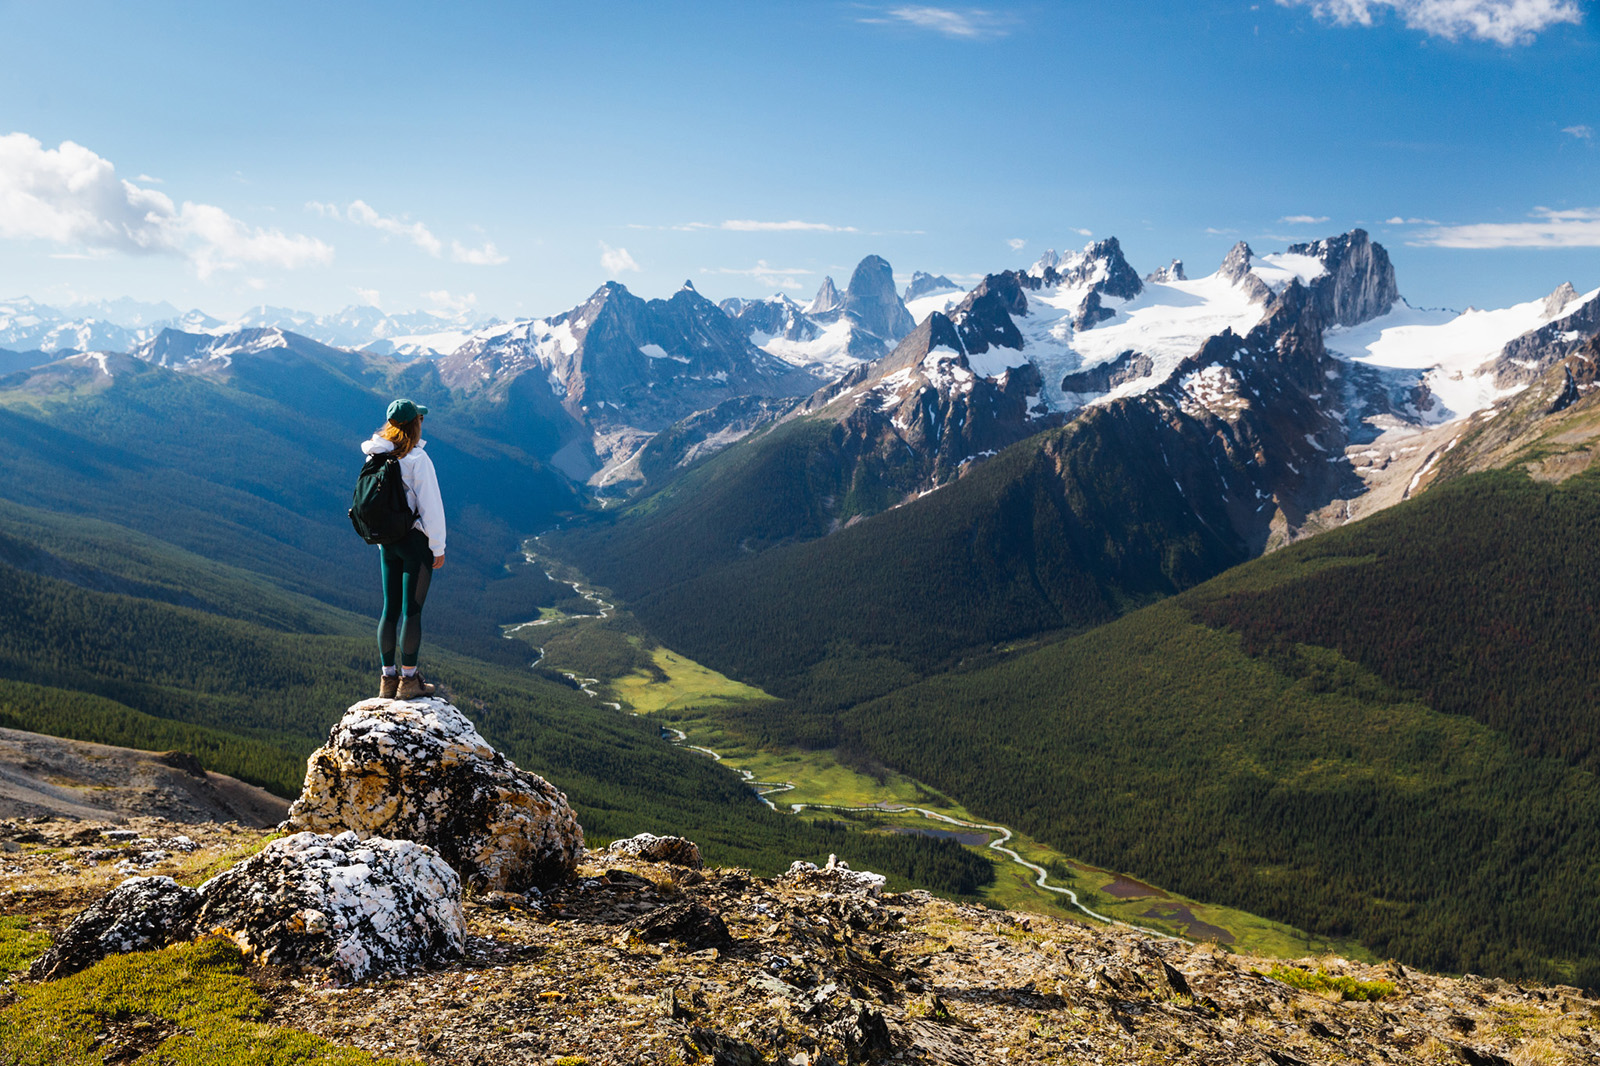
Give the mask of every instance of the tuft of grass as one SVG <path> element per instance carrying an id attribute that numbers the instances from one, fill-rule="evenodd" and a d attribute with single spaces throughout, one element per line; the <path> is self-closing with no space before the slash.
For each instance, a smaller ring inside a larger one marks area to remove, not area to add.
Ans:
<path id="1" fill-rule="evenodd" d="M 1396 986 L 1391 982 L 1380 980 L 1364 981 L 1346 976 L 1334 976 L 1321 969 L 1314 972 L 1295 967 L 1279 965 L 1272 968 L 1264 975 L 1299 989 L 1318 994 L 1337 993 L 1342 1001 L 1376 1001 L 1395 994 Z"/>
<path id="2" fill-rule="evenodd" d="M 140 1061 L 163 1066 L 368 1066 L 389 1061 L 355 1049 L 337 1047 L 309 1033 L 261 1023 L 269 1008 L 245 974 L 243 957 L 235 945 L 223 940 L 210 940 L 153 951 L 111 957 L 69 978 L 23 989 L 15 1003 L 0 1013 L 0 1062 L 22 1066 L 101 1066 L 112 1049 L 130 1052 L 129 1060 L 148 1047 Z"/>
<path id="3" fill-rule="evenodd" d="M 18 916 L 0 916 L 0 979 L 25 971 L 33 960 L 50 948 L 51 940 L 48 934 L 31 928 L 29 919 Z"/>

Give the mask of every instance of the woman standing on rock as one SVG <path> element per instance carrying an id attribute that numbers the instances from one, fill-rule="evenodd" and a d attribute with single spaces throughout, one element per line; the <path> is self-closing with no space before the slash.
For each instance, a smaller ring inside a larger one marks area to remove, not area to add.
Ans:
<path id="1" fill-rule="evenodd" d="M 377 633 L 382 667 L 380 698 L 408 699 L 433 695 L 436 687 L 424 679 L 417 667 L 421 636 L 421 615 L 433 572 L 444 565 L 446 540 L 445 516 L 436 473 L 420 434 L 427 408 L 408 399 L 397 399 L 388 406 L 386 423 L 360 446 L 368 457 L 396 452 L 408 506 L 418 516 L 410 532 L 400 542 L 379 546 L 384 602 Z"/>

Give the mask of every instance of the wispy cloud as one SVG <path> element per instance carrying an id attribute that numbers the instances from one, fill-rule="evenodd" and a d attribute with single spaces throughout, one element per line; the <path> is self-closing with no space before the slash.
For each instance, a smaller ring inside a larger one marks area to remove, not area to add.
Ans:
<path id="1" fill-rule="evenodd" d="M 1441 224 L 1436 220 L 1424 218 L 1404 217 L 1398 215 L 1383 220 L 1383 225 L 1424 225 L 1437 226 Z"/>
<path id="2" fill-rule="evenodd" d="M 1409 28 L 1452 41 L 1465 37 L 1508 46 L 1531 43 L 1539 33 L 1553 25 L 1563 23 L 1578 24 L 1583 17 L 1577 0 L 1275 0 L 1282 7 L 1308 7 L 1316 18 L 1340 25 L 1372 26 L 1377 15 L 1387 11 L 1396 13 Z"/>
<path id="3" fill-rule="evenodd" d="M 1540 207 L 1533 210 L 1530 221 L 1507 223 L 1487 223 L 1441 226 L 1418 233 L 1408 243 L 1412 245 L 1468 249 L 1533 248 L 1585 248 L 1600 247 L 1600 208 L 1578 208 L 1558 210 Z"/>
<path id="4" fill-rule="evenodd" d="M 1577 139 L 1584 140 L 1593 140 L 1595 130 L 1590 126 L 1581 124 L 1565 127 L 1561 131 Z"/>
<path id="5" fill-rule="evenodd" d="M 907 5 L 889 8 L 880 15 L 861 17 L 858 21 L 869 24 L 899 24 L 933 32 L 952 39 L 974 41 L 1000 38 L 1009 35 L 1012 20 L 987 9 L 969 8 L 950 8 L 921 5 Z"/>
<path id="6" fill-rule="evenodd" d="M 1282 223 L 1299 224 L 1317 224 L 1329 221 L 1329 216 L 1314 216 L 1306 214 L 1299 214 L 1281 217 L 1278 221 Z"/>
<path id="7" fill-rule="evenodd" d="M 1236 229 L 1226 228 L 1207 227 L 1203 230 L 1207 235 L 1216 236 L 1223 236 L 1236 235 L 1238 231 Z"/>
<path id="8" fill-rule="evenodd" d="M 354 291 L 361 305 L 381 308 L 381 295 L 378 289 L 356 287 Z"/>
<path id="9" fill-rule="evenodd" d="M 629 224 L 628 228 L 643 230 L 667 230 L 685 232 L 712 230 L 739 232 L 799 232 L 860 233 L 858 227 L 818 222 L 811 222 L 795 219 L 779 221 L 747 220 L 730 219 L 715 223 L 705 222 L 692 222 L 668 225 Z"/>
<path id="10" fill-rule="evenodd" d="M 371 228 L 408 241 L 434 258 L 444 257 L 445 243 L 423 222 L 402 217 L 383 215 L 363 200 L 357 199 L 342 209 L 335 203 L 308 201 L 306 208 L 320 216 Z M 473 248 L 452 239 L 449 257 L 450 261 L 470 265 L 498 265 L 508 261 L 508 257 L 499 252 L 493 242 L 486 241 L 481 247 Z"/>
<path id="11" fill-rule="evenodd" d="M 1010 238 L 1006 243 L 1012 251 L 1019 251 L 1026 246 L 1028 240 L 1021 238 Z"/>
<path id="12" fill-rule="evenodd" d="M 358 225 L 367 226 L 410 241 L 431 256 L 439 258 L 443 249 L 443 242 L 434 235 L 426 225 L 419 221 L 406 221 L 397 217 L 383 216 L 364 201 L 358 199 L 350 204 L 345 213 L 347 220 Z"/>
<path id="13" fill-rule="evenodd" d="M 479 248 L 464 247 L 459 241 L 451 241 L 451 261 L 471 265 L 498 265 L 507 262 L 509 257 L 499 252 L 493 242 L 486 242 Z"/>
<path id="14" fill-rule="evenodd" d="M 773 268 L 764 260 L 758 260 L 754 267 L 746 268 L 702 268 L 700 273 L 733 276 L 752 277 L 766 287 L 799 291 L 804 288 L 798 277 L 812 275 L 814 271 L 804 268 Z"/>
<path id="15" fill-rule="evenodd" d="M 99 256 L 112 254 L 165 255 L 187 259 L 202 279 L 247 265 L 292 269 L 332 262 L 334 248 L 312 237 L 250 226 L 216 206 L 186 201 L 180 206 L 165 194 L 116 177 L 114 165 L 87 148 L 67 140 L 54 150 L 22 132 L 0 136 L 0 239 L 46 241 L 68 249 L 68 254 Z"/>
<path id="16" fill-rule="evenodd" d="M 454 294 L 445 289 L 427 291 L 423 295 L 425 299 L 439 309 L 460 312 L 466 311 L 477 304 L 477 298 L 476 293 Z"/>
<path id="17" fill-rule="evenodd" d="M 601 265 L 608 275 L 615 277 L 626 271 L 639 272 L 641 268 L 628 251 L 624 247 L 613 248 L 604 242 L 600 242 L 601 254 Z"/>

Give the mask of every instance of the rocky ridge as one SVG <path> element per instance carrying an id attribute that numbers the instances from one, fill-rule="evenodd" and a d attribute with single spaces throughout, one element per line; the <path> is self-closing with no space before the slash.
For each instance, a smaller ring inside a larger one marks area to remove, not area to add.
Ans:
<path id="1" fill-rule="evenodd" d="M 1397 966 L 1323 957 L 1285 962 L 1044 915 L 994 911 L 911 892 L 872 897 L 820 872 L 773 878 L 645 861 L 609 851 L 589 853 L 570 880 L 540 895 L 468 895 L 463 902 L 463 955 L 396 977 L 336 989 L 290 967 L 257 963 L 248 972 L 270 1006 L 269 1024 L 311 1031 L 339 1044 L 440 1066 L 508 1066 L 578 1058 L 590 1064 L 714 1062 L 798 1066 L 892 1061 L 929 1064 L 1048 1063 L 1340 1064 L 1347 1063 L 1495 1064 L 1581 1063 L 1600 1057 L 1600 1000 L 1575 988 L 1522 986 L 1482 976 L 1440 977 Z M 0 855 L 0 891 L 7 912 L 53 928 L 65 898 L 81 898 L 118 877 L 91 854 L 105 849 L 100 825 L 46 821 L 0 825 L 0 839 L 28 841 Z M 216 825 L 195 833 L 199 849 L 183 858 L 189 870 L 215 862 L 240 845 L 242 831 Z M 0 1013 L 34 987 L 26 981 L 0 987 Z M 146 821 L 140 830 L 153 839 L 169 828 Z"/>

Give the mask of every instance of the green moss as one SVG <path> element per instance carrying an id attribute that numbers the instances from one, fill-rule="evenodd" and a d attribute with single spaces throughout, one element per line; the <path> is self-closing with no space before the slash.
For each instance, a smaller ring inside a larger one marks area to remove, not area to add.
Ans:
<path id="1" fill-rule="evenodd" d="M 0 918 L 0 978 L 26 970 L 32 961 L 50 947 L 50 939 L 47 934 L 30 928 L 29 920 L 23 917 L 5 916 Z"/>
<path id="2" fill-rule="evenodd" d="M 1296 967 L 1276 966 L 1263 975 L 1300 989 L 1315 993 L 1337 992 L 1342 1001 L 1376 1001 L 1395 994 L 1396 986 L 1390 982 L 1381 980 L 1363 981 L 1346 976 L 1334 976 L 1321 969 L 1313 972 Z"/>
<path id="3" fill-rule="evenodd" d="M 153 1048 L 134 1061 L 167 1066 L 355 1066 L 386 1061 L 357 1050 L 338 1047 L 308 1033 L 261 1024 L 269 1009 L 245 974 L 239 949 L 224 941 L 213 940 L 155 951 L 111 957 L 74 976 L 24 990 L 15 1004 L 0 1013 L 0 1060 L 18 1066 L 101 1066 L 108 1052 L 142 1041 L 155 1041 Z"/>

